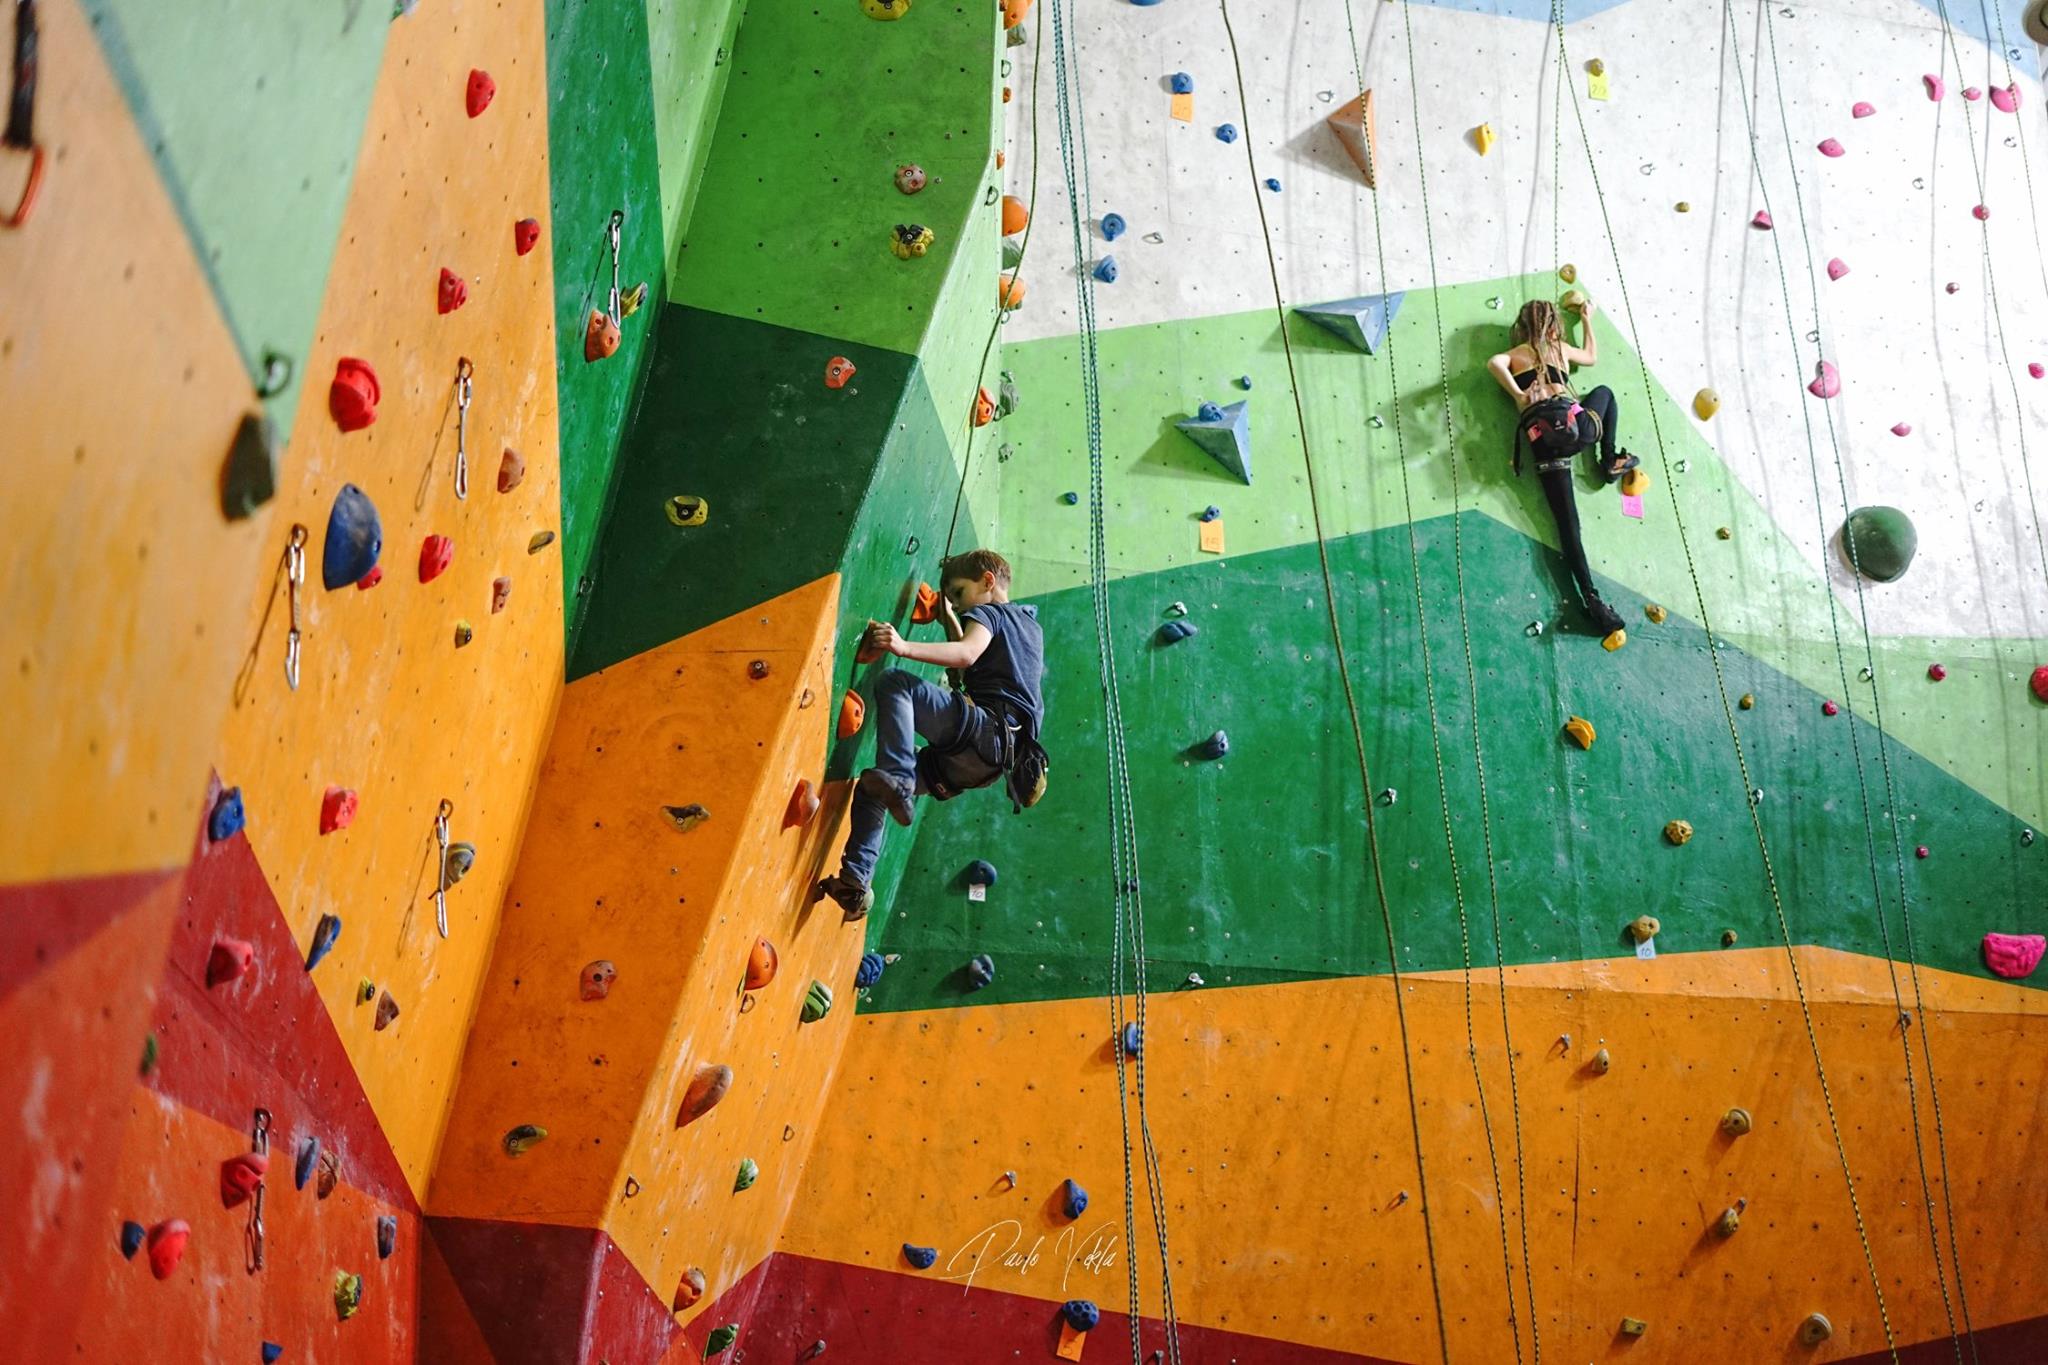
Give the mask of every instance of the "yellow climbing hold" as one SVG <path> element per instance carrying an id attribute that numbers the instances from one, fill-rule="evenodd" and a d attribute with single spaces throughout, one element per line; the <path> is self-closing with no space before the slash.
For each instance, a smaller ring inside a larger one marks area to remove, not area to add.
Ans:
<path id="1" fill-rule="evenodd" d="M 1621 1335 L 1640 1338 L 1646 1334 L 1648 1325 L 1645 1321 L 1630 1317 L 1624 1317 L 1621 1321 L 1620 1330 Z"/>
<path id="2" fill-rule="evenodd" d="M 1596 57 L 1587 62 L 1586 69 L 1589 74 L 1595 76 L 1604 75 L 1606 70 L 1602 59 Z"/>
<path id="3" fill-rule="evenodd" d="M 861 6 L 867 17 L 884 22 L 894 21 L 903 17 L 911 7 L 912 0 L 861 0 Z"/>
<path id="4" fill-rule="evenodd" d="M 1609 652 L 1617 651 L 1626 645 L 1627 637 L 1624 629 L 1617 629 L 1603 638 L 1602 642 L 1603 648 Z"/>
<path id="5" fill-rule="evenodd" d="M 1722 1115 L 1720 1126 L 1722 1131 L 1731 1136 L 1740 1136 L 1748 1134 L 1752 1129 L 1753 1123 L 1752 1116 L 1746 1109 L 1739 1107 L 1732 1107 Z"/>
<path id="6" fill-rule="evenodd" d="M 1569 311 L 1578 311 L 1588 305 L 1588 298 L 1584 291 L 1574 288 L 1566 291 L 1559 300 L 1559 306 Z"/>
<path id="7" fill-rule="evenodd" d="M 1661 928 L 1661 923 L 1656 917 L 1649 915 L 1641 915 L 1628 925 L 1628 932 L 1632 940 L 1639 944 L 1654 938 Z"/>
<path id="8" fill-rule="evenodd" d="M 1742 710 L 1754 709 L 1755 701 L 1754 694 L 1746 693 L 1740 697 L 1738 704 Z"/>
<path id="9" fill-rule="evenodd" d="M 1639 468 L 1626 471 L 1620 482 L 1620 492 L 1626 496 L 1639 496 L 1646 491 L 1650 484 L 1647 474 Z"/>
<path id="10" fill-rule="evenodd" d="M 1710 420 L 1718 410 L 1721 401 L 1718 394 L 1713 388 L 1701 388 L 1695 395 L 1692 406 L 1696 416 L 1703 421 Z"/>
<path id="11" fill-rule="evenodd" d="M 1595 741 L 1596 733 L 1591 722 L 1582 717 L 1573 716 L 1568 719 L 1564 728 L 1567 735 L 1583 749 L 1590 749 Z"/>
<path id="12" fill-rule="evenodd" d="M 1681 213 L 1689 213 L 1691 209 L 1690 201 L 1678 201 L 1675 205 L 1675 211 Z"/>
<path id="13" fill-rule="evenodd" d="M 1659 604 L 1652 603 L 1645 606 L 1645 615 L 1653 624 L 1661 624 L 1667 619 L 1668 611 Z"/>
<path id="14" fill-rule="evenodd" d="M 1675 846 L 1683 846 L 1693 837 L 1694 827 L 1685 819 L 1674 819 L 1666 823 L 1663 833 L 1668 842 Z"/>
<path id="15" fill-rule="evenodd" d="M 1597 1074 L 1606 1074 L 1611 1068 L 1611 1056 L 1607 1048 L 1603 1047 L 1596 1051 L 1589 1063 L 1589 1067 Z"/>
<path id="16" fill-rule="evenodd" d="M 1716 529 L 1716 535 L 1718 539 L 1725 541 L 1732 539 L 1732 529 L 1726 526 L 1723 526 Z"/>
<path id="17" fill-rule="evenodd" d="M 678 527 L 692 527 L 704 525 L 708 519 L 708 502 L 700 497 L 678 494 L 666 500 L 665 510 L 669 520 Z"/>
<path id="18" fill-rule="evenodd" d="M 1489 123 L 1482 123 L 1473 130 L 1473 140 L 1480 154 L 1485 155 L 1489 153 L 1496 140 L 1496 134 Z"/>
<path id="19" fill-rule="evenodd" d="M 1577 278 L 1576 266 L 1570 263 L 1566 263 L 1560 267 L 1558 272 L 1559 278 L 1568 284 L 1575 283 Z"/>

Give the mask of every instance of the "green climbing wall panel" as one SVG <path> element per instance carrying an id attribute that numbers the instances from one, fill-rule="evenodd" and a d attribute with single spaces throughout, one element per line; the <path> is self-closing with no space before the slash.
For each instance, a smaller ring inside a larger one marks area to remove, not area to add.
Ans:
<path id="1" fill-rule="evenodd" d="M 671 264 L 690 219 L 724 90 L 732 47 L 747 7 L 746 0 L 646 0 L 647 36 L 653 89 L 661 93 L 654 106 L 663 222 Z"/>
<path id="2" fill-rule="evenodd" d="M 1121 579 L 1110 588 L 1139 829 L 1152 988 L 1168 989 L 1198 969 L 1212 986 L 1386 971 L 1385 941 L 1369 878 L 1357 775 L 1313 544 Z M 1630 620 L 1631 644 L 1612 655 L 1562 621 L 1531 638 L 1525 624 L 1552 616 L 1564 573 L 1556 554 L 1488 518 L 1467 513 L 1462 527 L 1507 961 L 1514 963 L 1624 955 L 1623 924 L 1645 910 L 1663 919 L 1662 952 L 1714 952 L 1726 928 L 1751 947 L 1779 938 L 1701 631 L 1678 616 L 1653 627 L 1625 588 L 1610 595 Z M 1048 743 L 1055 765 L 1051 796 L 1023 818 L 995 797 L 970 797 L 927 811 L 894 911 L 871 929 L 871 946 L 902 953 L 866 1007 L 887 1010 L 1102 994 L 1110 930 L 1102 736 L 1089 594 L 1080 588 L 1038 598 L 1048 641 Z M 1407 534 L 1400 528 L 1338 539 L 1331 548 L 1375 788 L 1395 787 L 1398 801 L 1375 811 L 1404 970 L 1456 968 L 1462 958 L 1434 774 Z M 1856 726 L 1871 787 L 1882 886 L 1896 886 L 1873 730 L 1847 713 L 1825 719 L 1817 695 L 1735 648 L 1720 651 L 1731 695 L 1754 692 L 1757 709 L 1738 713 L 1794 941 L 1882 953 L 1849 736 Z M 2048 893 L 2048 857 L 2020 843 L 2021 823 L 1894 740 L 1910 911 L 1921 962 L 1979 975 L 1978 939 Z M 1443 748 L 1477 962 L 1493 961 L 1469 710 L 1459 642 L 1450 517 L 1418 526 Z M 1003 878 L 985 905 L 968 902 L 958 876 L 978 856 L 995 862 Z M 1164 648 L 1152 636 L 1172 601 L 1185 601 L 1200 635 Z M 998 959 L 997 983 L 969 997 L 957 972 L 978 951 Z M 1182 751 L 1219 727 L 1231 734 L 1230 758 L 1192 761 Z M 1559 734 L 1571 712 L 1593 719 L 1600 739 L 1582 752 Z M 1667 846 L 1659 832 L 1674 817 L 1699 831 L 1685 848 Z"/>

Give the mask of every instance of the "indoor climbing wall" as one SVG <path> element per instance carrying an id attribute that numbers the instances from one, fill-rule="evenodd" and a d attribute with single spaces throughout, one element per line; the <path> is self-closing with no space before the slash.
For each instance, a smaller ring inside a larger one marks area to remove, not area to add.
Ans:
<path id="1" fill-rule="evenodd" d="M 1019 388 L 990 524 L 1046 627 L 1052 794 L 1028 816 L 971 797 L 926 814 L 895 900 L 868 932 L 887 969 L 866 993 L 800 1197 L 739 1339 L 772 1358 L 826 1339 L 837 1360 L 1029 1359 L 1073 1342 L 1069 1299 L 1100 1310 L 1085 1356 L 1122 1354 L 1134 1261 L 1143 1359 L 1166 1347 L 1165 1261 L 1184 1358 L 1274 1362 L 1571 1359 L 1944 1359 L 2037 1360 L 2048 1243 L 2008 1210 L 2038 1199 L 2040 1006 L 2030 969 L 2048 895 L 2048 703 L 2029 679 L 2048 659 L 2048 580 L 2036 470 L 2047 444 L 2042 226 L 2027 184 L 2047 167 L 2038 56 L 2012 7 L 1914 5 L 1673 6 L 1567 3 L 1564 65 L 1546 4 L 1231 6 L 1188 4 L 1076 6 L 1065 37 L 1086 148 L 1070 188 L 1054 142 L 1055 56 L 1046 37 L 1018 50 L 1017 99 L 1045 98 L 1042 149 L 1014 122 L 1007 148 L 1013 194 L 1039 170 L 1039 209 L 1000 360 Z M 1599 363 L 1645 477 L 1629 497 L 1585 474 L 1576 495 L 1596 576 L 1627 627 L 1610 649 L 1574 605 L 1543 496 L 1509 469 L 1512 408 L 1485 370 L 1522 301 L 1574 287 L 1595 300 Z M 1120 1038 L 1109 998 L 1117 935 L 1099 646 L 1117 666 L 1140 863 L 1125 866 L 1150 989 L 1142 1031 Z M 1841 527 L 1864 506 L 1900 508 L 1918 544 L 1888 583 L 1849 569 Z M 1105 587 L 1093 592 L 1083 273 L 1092 293 L 1104 475 Z M 1375 192 L 1332 124 L 1369 89 Z M 1146 1180 L 1134 1066 L 1141 1054 L 1158 1179 Z"/>

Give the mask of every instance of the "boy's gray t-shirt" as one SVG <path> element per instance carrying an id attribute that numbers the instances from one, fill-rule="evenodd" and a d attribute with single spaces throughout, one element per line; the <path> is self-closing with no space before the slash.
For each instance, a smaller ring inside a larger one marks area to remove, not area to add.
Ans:
<path id="1" fill-rule="evenodd" d="M 1009 603 L 988 603 L 971 607 L 961 614 L 963 622 L 979 622 L 993 637 L 979 659 L 964 671 L 963 688 L 978 704 L 992 711 L 1005 706 L 1036 723 L 1042 719 L 1043 636 L 1034 605 Z"/>

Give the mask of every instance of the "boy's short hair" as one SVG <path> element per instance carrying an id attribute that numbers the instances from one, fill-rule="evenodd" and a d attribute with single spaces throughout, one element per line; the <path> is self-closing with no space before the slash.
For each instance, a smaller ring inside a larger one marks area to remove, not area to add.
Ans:
<path id="1" fill-rule="evenodd" d="M 973 549 L 950 557 L 943 562 L 941 568 L 942 581 L 950 581 L 957 578 L 979 581 L 984 574 L 993 574 L 997 583 L 1007 588 L 1011 580 L 1011 567 L 1001 555 L 989 549 Z"/>

